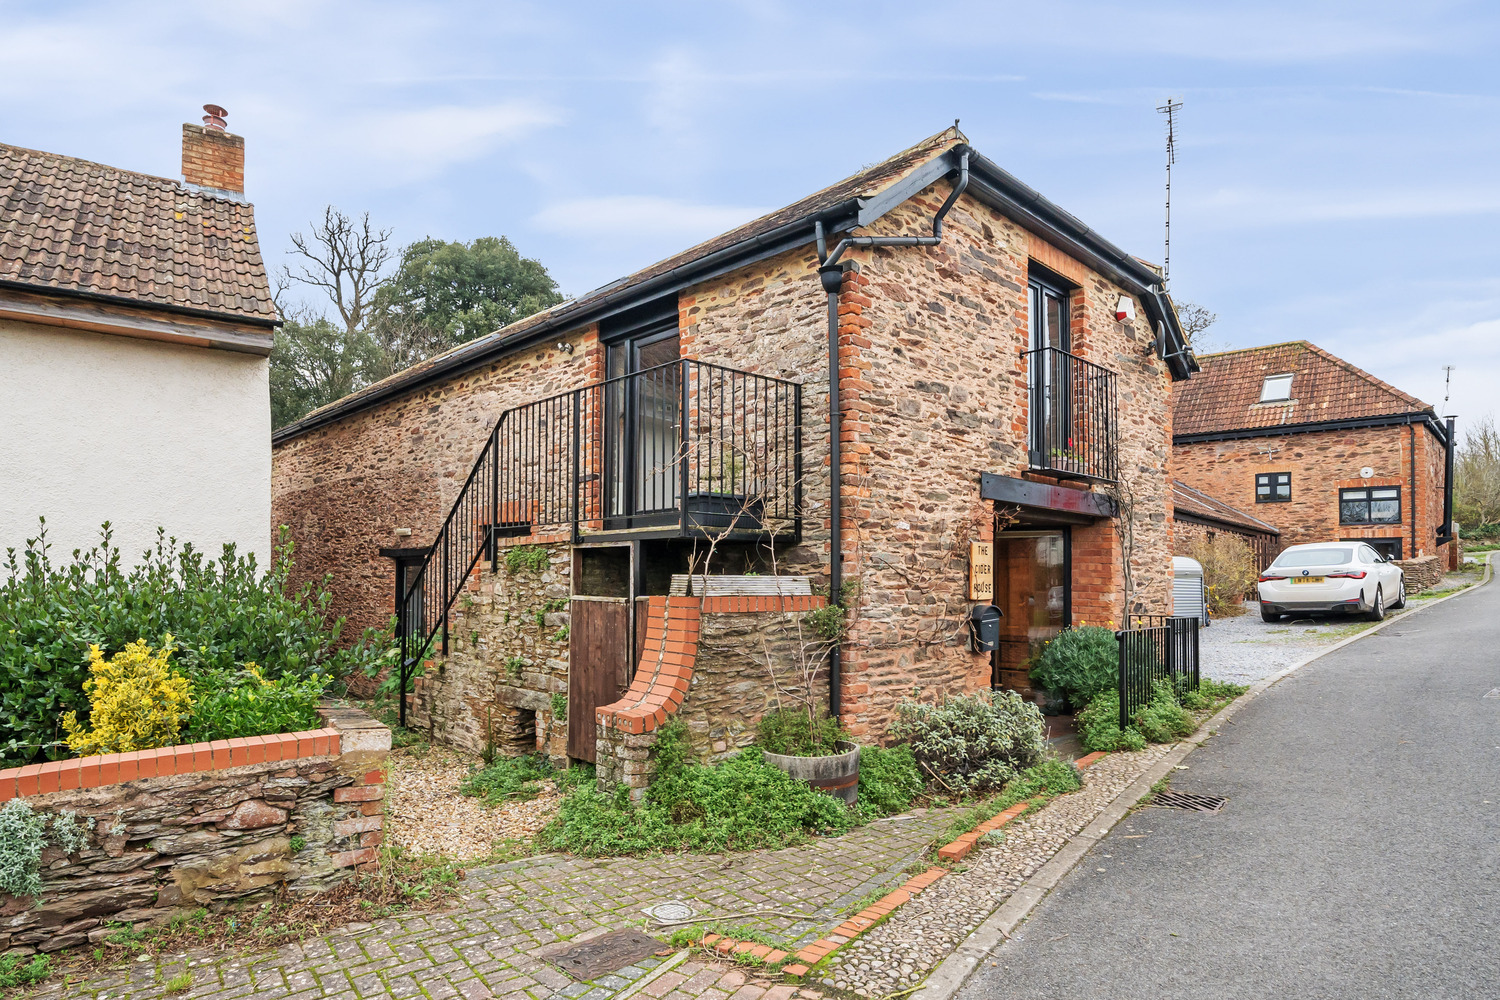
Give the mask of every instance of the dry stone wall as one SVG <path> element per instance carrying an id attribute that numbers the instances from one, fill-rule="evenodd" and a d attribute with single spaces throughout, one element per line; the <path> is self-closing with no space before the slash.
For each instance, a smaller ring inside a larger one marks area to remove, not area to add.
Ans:
<path id="1" fill-rule="evenodd" d="M 18 797 L 39 814 L 71 812 L 88 831 L 85 848 L 72 855 L 51 843 L 41 857 L 41 899 L 0 894 L 0 953 L 48 952 L 100 940 L 114 922 L 145 926 L 159 923 L 184 910 L 281 891 L 303 894 L 321 892 L 346 877 L 357 866 L 375 864 L 381 839 L 384 766 L 390 743 L 390 731 L 354 709 L 328 709 L 329 729 L 63 762 L 67 769 L 41 765 L 0 772 L 0 794 Z"/>

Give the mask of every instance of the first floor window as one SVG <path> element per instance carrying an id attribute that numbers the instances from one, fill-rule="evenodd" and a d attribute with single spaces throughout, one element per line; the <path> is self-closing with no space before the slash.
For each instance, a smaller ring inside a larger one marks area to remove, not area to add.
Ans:
<path id="1" fill-rule="evenodd" d="M 1400 524 L 1401 518 L 1400 487 L 1395 487 L 1341 489 L 1339 497 L 1340 524 Z"/>
<path id="2" fill-rule="evenodd" d="M 1255 478 L 1255 499 L 1257 503 L 1274 502 L 1284 502 L 1290 500 L 1290 472 L 1257 474 Z"/>

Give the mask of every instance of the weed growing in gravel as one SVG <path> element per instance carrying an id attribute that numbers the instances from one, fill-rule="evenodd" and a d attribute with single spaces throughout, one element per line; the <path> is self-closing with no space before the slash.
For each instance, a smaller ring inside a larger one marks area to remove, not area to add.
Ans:
<path id="1" fill-rule="evenodd" d="M 487 805 L 498 805 L 507 801 L 533 799 L 542 792 L 541 782 L 552 779 L 556 776 L 556 770 L 540 754 L 512 757 L 495 757 L 492 762 L 463 779 L 458 788 L 461 794 L 480 798 Z"/>
<path id="2" fill-rule="evenodd" d="M 8 989 L 13 987 L 30 985 L 45 980 L 51 973 L 51 959 L 49 955 L 39 954 L 27 959 L 14 954 L 0 955 L 0 989 Z"/>
<path id="3" fill-rule="evenodd" d="M 943 835 L 937 838 L 935 846 L 941 846 L 948 843 L 1021 801 L 1034 799 L 1033 808 L 1038 807 L 1056 796 L 1076 790 L 1082 786 L 1081 776 L 1074 764 L 1056 759 L 1049 759 L 1033 766 L 1005 785 L 999 794 L 972 805 L 956 815 Z"/>
<path id="4" fill-rule="evenodd" d="M 764 762 L 759 749 L 752 747 L 727 760 L 708 766 L 695 761 L 685 724 L 673 719 L 658 732 L 656 775 L 643 803 L 633 804 L 623 786 L 613 795 L 602 794 L 593 784 L 580 784 L 564 800 L 555 819 L 537 837 L 538 846 L 588 856 L 616 855 L 671 850 L 715 851 L 781 847 L 805 841 L 809 836 L 839 834 L 873 816 L 873 809 L 850 810 L 840 801 L 816 791 Z"/>
<path id="5" fill-rule="evenodd" d="M 163 986 L 164 992 L 169 993 L 185 992 L 190 989 L 193 983 L 193 974 L 189 971 L 185 971 L 168 979 Z"/>

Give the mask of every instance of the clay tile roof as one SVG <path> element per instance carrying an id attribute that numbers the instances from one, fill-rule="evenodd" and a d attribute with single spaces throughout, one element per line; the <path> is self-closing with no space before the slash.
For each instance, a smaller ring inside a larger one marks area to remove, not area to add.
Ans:
<path id="1" fill-rule="evenodd" d="M 1178 515 L 1187 514 L 1222 523 L 1243 527 L 1254 531 L 1280 535 L 1276 527 L 1215 498 L 1180 481 L 1173 480 L 1173 500 L 1174 510 Z"/>
<path id="2" fill-rule="evenodd" d="M 128 171 L 66 156 L 0 144 L 0 282 L 44 292 L 51 290 L 106 296 L 145 306 L 185 309 L 253 321 L 275 321 L 277 317 L 257 239 L 251 204 L 190 190 L 179 181 Z"/>
<path id="3" fill-rule="evenodd" d="M 1215 433 L 1430 411 L 1433 407 L 1308 342 L 1292 342 L 1199 356 L 1200 374 L 1174 387 L 1173 436 Z M 1268 376 L 1292 374 L 1290 400 L 1260 403 L 1264 381 Z"/>

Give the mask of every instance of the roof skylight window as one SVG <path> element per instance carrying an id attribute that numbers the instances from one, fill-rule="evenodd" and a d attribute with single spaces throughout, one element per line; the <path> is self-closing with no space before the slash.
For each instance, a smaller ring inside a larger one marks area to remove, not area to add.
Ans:
<path id="1" fill-rule="evenodd" d="M 1290 400 L 1293 374 L 1283 374 L 1265 377 L 1259 402 L 1270 402 Z"/>

